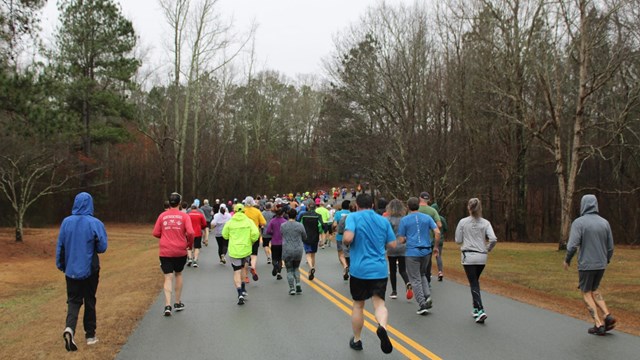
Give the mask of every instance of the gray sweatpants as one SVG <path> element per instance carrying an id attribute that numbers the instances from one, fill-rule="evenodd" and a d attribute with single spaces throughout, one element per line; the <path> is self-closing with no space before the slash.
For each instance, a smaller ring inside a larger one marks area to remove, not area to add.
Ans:
<path id="1" fill-rule="evenodd" d="M 426 301 L 430 296 L 430 292 L 428 280 L 426 276 L 428 265 L 430 262 L 431 254 L 421 257 L 416 257 L 406 256 L 406 269 L 409 280 L 412 286 L 415 298 L 419 306 L 426 305 Z"/>

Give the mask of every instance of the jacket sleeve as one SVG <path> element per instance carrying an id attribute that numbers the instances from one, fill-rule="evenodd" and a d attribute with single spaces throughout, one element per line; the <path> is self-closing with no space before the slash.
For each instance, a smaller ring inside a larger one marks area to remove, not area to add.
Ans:
<path id="1" fill-rule="evenodd" d="M 65 260 L 65 251 L 63 239 L 63 227 L 61 227 L 60 232 L 58 236 L 56 251 L 56 267 L 63 272 L 65 272 L 66 267 Z"/>
<path id="2" fill-rule="evenodd" d="M 225 227 L 224 225 L 221 232 L 222 237 L 226 240 L 230 239 L 229 238 L 229 226 L 226 226 L 228 223 L 229 222 L 225 223 Z"/>
<path id="3" fill-rule="evenodd" d="M 575 220 L 571 227 L 569 239 L 567 246 L 567 251 L 565 261 L 568 264 L 570 264 L 571 260 L 577 251 L 578 247 L 581 245 L 582 237 L 582 230 L 579 225 Z"/>
<path id="4" fill-rule="evenodd" d="M 607 264 L 610 263 L 614 250 L 614 243 L 611 228 L 608 223 L 607 226 Z"/>
<path id="5" fill-rule="evenodd" d="M 206 219 L 204 215 L 202 215 L 201 218 L 201 228 L 203 229 L 207 227 L 207 223 Z"/>
<path id="6" fill-rule="evenodd" d="M 103 253 L 107 250 L 108 244 L 108 239 L 106 231 L 103 223 L 97 219 L 94 232 L 96 244 L 96 253 Z"/>
<path id="7" fill-rule="evenodd" d="M 265 232 L 265 233 L 270 234 L 272 235 L 273 233 L 273 228 L 272 223 L 273 225 L 273 218 L 272 221 L 271 219 L 267 225 Z"/>
<path id="8" fill-rule="evenodd" d="M 462 244 L 463 242 L 463 228 L 462 224 L 463 220 L 460 220 L 457 225 L 455 235 L 455 243 L 458 244 Z"/>
<path id="9" fill-rule="evenodd" d="M 252 243 L 257 241 L 259 239 L 260 235 L 260 233 L 258 228 L 251 220 L 250 234 L 250 238 L 252 242 Z"/>

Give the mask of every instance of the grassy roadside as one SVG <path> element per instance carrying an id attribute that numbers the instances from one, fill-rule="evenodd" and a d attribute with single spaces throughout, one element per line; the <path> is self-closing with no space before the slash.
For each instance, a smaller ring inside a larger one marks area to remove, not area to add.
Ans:
<path id="1" fill-rule="evenodd" d="M 107 224 L 109 239 L 109 249 L 101 258 L 102 269 L 98 291 L 98 328 L 99 346 L 87 347 L 83 341 L 81 319 L 78 325 L 78 353 L 67 353 L 64 348 L 61 335 L 66 314 L 66 299 L 64 277 L 54 266 L 56 229 L 29 229 L 26 233 L 25 244 L 14 244 L 12 229 L 0 229 L 0 323 L 0 359 L 113 359 L 157 296 L 162 286 L 162 277 L 158 268 L 157 241 L 151 235 L 151 225 L 131 225 Z M 564 253 L 558 252 L 553 244 L 499 243 L 490 256 L 489 263 L 481 280 L 483 290 L 507 296 L 521 301 L 586 320 L 587 314 L 577 289 L 577 272 L 574 264 L 568 273 L 561 266 Z M 640 336 L 640 249 L 617 247 L 613 260 L 605 275 L 602 286 L 607 302 L 619 320 L 619 330 Z M 445 278 L 467 284 L 460 260 L 459 247 L 448 241 L 444 248 Z"/>
<path id="2" fill-rule="evenodd" d="M 481 278 L 482 290 L 498 294 L 587 321 L 589 317 L 578 288 L 577 258 L 573 259 L 570 271 L 564 271 L 562 265 L 565 253 L 557 250 L 557 244 L 499 243 L 490 255 L 488 264 Z M 606 271 L 601 288 L 610 311 L 619 319 L 618 330 L 640 336 L 640 248 L 617 246 L 612 261 Z M 464 271 L 460 262 L 460 250 L 454 242 L 446 242 L 443 257 L 445 277 L 463 284 L 468 284 Z"/>

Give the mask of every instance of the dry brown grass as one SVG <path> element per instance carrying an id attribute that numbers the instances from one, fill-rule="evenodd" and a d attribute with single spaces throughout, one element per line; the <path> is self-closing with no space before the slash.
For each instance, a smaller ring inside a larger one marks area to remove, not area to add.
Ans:
<path id="1" fill-rule="evenodd" d="M 573 259 L 570 271 L 564 271 L 562 264 L 566 253 L 557 250 L 557 244 L 499 243 L 489 257 L 489 262 L 481 278 L 481 286 L 483 290 L 498 294 L 586 321 L 589 317 L 578 288 L 577 258 Z M 640 248 L 617 246 L 612 261 L 608 267 L 600 287 L 610 311 L 618 318 L 617 330 L 640 336 Z M 463 284 L 468 284 L 460 259 L 459 247 L 454 243 L 446 242 L 443 259 L 446 277 Z"/>
<path id="2" fill-rule="evenodd" d="M 0 359 L 55 359 L 59 358 L 80 359 L 113 359 L 157 295 L 162 285 L 162 277 L 158 267 L 157 240 L 151 236 L 152 225 L 121 225 L 107 224 L 109 243 L 108 251 L 101 256 L 101 271 L 97 297 L 98 334 L 100 346 L 88 347 L 85 342 L 81 316 L 78 324 L 76 341 L 80 351 L 68 354 L 63 345 L 62 335 L 66 314 L 66 290 L 64 276 L 55 266 L 55 246 L 58 229 L 30 229 L 26 231 L 24 244 L 13 243 L 13 229 L 0 229 L 0 310 Z"/>
<path id="3" fill-rule="evenodd" d="M 162 277 L 158 265 L 157 240 L 151 236 L 152 225 L 131 225 L 107 224 L 109 239 L 109 249 L 101 258 L 102 267 L 97 303 L 99 346 L 85 346 L 81 319 L 77 327 L 79 352 L 67 353 L 64 349 L 62 335 L 66 313 L 66 298 L 64 275 L 55 268 L 55 246 L 58 228 L 28 229 L 25 234 L 25 244 L 15 244 L 13 229 L 0 229 L 0 323 L 0 359 L 55 359 L 59 358 L 80 359 L 113 359 L 161 289 Z M 577 272 L 574 264 L 571 271 L 565 273 L 561 265 L 564 254 L 557 251 L 554 244 L 499 243 L 491 257 L 481 281 L 483 289 L 538 306 L 586 320 L 587 316 L 577 288 Z M 610 307 L 619 319 L 619 330 L 640 336 L 640 249 L 617 247 L 613 260 L 605 275 L 602 288 Z M 445 277 L 467 284 L 459 259 L 459 251 L 455 244 L 449 242 L 444 245 Z"/>

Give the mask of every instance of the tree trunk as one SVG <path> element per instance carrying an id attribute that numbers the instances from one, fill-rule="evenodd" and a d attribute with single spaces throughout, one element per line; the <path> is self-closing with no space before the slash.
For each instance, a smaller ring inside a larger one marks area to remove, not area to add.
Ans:
<path id="1" fill-rule="evenodd" d="M 16 242 L 19 243 L 23 243 L 23 228 L 24 212 L 20 211 L 19 210 L 15 217 L 16 225 L 15 233 L 16 237 Z"/>

